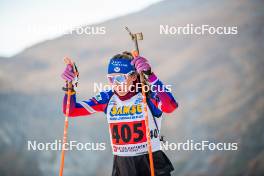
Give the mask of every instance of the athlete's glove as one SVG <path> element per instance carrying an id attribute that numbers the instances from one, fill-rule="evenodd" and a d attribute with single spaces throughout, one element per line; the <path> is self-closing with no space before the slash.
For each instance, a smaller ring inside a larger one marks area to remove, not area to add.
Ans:
<path id="1" fill-rule="evenodd" d="M 151 68 L 150 64 L 149 64 L 147 59 L 139 56 L 135 58 L 131 61 L 131 64 L 135 66 L 135 68 L 139 74 L 140 73 L 143 72 L 144 74 L 149 75 L 151 74 Z"/>
<path id="2" fill-rule="evenodd" d="M 61 76 L 65 81 L 72 82 L 73 81 L 75 77 L 73 69 L 73 66 L 69 64 L 67 66 L 61 75 Z"/>

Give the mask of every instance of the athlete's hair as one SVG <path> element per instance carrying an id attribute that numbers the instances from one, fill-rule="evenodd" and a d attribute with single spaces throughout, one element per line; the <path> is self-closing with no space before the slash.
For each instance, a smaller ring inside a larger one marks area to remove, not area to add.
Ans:
<path id="1" fill-rule="evenodd" d="M 117 54 L 111 58 L 111 60 L 114 59 L 120 59 L 120 58 L 129 60 L 133 60 L 133 56 L 130 52 L 126 51 L 122 52 L 122 54 Z"/>

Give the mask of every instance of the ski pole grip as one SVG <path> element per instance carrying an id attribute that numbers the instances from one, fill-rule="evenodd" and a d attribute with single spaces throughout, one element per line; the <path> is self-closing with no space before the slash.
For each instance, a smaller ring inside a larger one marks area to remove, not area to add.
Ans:
<path id="1" fill-rule="evenodd" d="M 134 50 L 130 53 L 132 53 L 133 58 L 135 58 L 139 56 L 138 51 Z"/>
<path id="2" fill-rule="evenodd" d="M 73 61 L 69 58 L 68 57 L 64 57 L 64 61 L 66 65 L 71 64 L 69 65 L 73 65 Z"/>

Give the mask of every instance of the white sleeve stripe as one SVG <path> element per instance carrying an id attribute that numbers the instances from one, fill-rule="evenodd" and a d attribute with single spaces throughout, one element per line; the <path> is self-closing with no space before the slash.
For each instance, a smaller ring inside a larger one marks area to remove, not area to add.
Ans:
<path id="1" fill-rule="evenodd" d="M 152 82 L 149 84 L 153 85 L 160 79 L 156 78 L 157 79 Z"/>
<path id="2" fill-rule="evenodd" d="M 90 106 L 86 103 L 84 102 L 78 102 L 90 113 L 95 113 L 96 111 Z"/>
<path id="3" fill-rule="evenodd" d="M 162 103 L 160 101 L 158 104 L 158 109 L 162 110 L 161 109 L 161 107 Z"/>

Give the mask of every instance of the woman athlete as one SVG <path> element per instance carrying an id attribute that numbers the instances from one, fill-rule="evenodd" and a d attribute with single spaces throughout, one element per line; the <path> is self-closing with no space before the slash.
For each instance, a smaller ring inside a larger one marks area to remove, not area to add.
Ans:
<path id="1" fill-rule="evenodd" d="M 134 58 L 128 51 L 111 57 L 108 67 L 108 79 L 112 89 L 106 91 L 102 91 L 90 99 L 76 102 L 76 92 L 72 88 L 71 95 L 69 117 L 85 116 L 100 112 L 105 112 L 108 123 L 112 150 L 114 156 L 112 176 L 150 176 L 150 171 L 146 133 L 143 106 L 141 90 L 139 78 L 139 73 L 143 73 L 150 88 L 147 93 L 148 117 L 154 164 L 155 176 L 169 176 L 174 169 L 170 161 L 161 149 L 160 133 L 162 116 L 163 113 L 171 113 L 179 106 L 170 92 L 157 77 L 152 71 L 147 59 L 140 57 Z M 75 76 L 71 65 L 68 64 L 61 77 L 68 82 L 73 81 Z M 65 114 L 66 108 L 67 94 L 65 94 L 63 104 L 63 111 Z"/>

